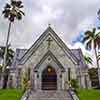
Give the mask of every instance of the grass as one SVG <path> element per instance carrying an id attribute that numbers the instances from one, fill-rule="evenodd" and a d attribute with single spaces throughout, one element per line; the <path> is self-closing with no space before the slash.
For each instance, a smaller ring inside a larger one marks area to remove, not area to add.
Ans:
<path id="1" fill-rule="evenodd" d="M 22 91 L 17 89 L 0 89 L 0 100 L 20 100 L 22 95 Z"/>
<path id="2" fill-rule="evenodd" d="M 3 90 L 5 89 L 0 89 L 0 100 L 20 100 L 22 95 L 22 91 L 18 89 L 7 89 Z M 80 99 L 81 100 L 99 100 L 100 98 L 100 90 L 92 89 L 87 90 L 85 89 L 81 89 L 79 90 L 78 91 L 78 95 Z"/>
<path id="3" fill-rule="evenodd" d="M 84 90 L 79 89 L 81 90 L 78 90 L 78 95 L 80 99 L 81 100 L 100 100 L 100 90 L 91 89 L 87 90 L 83 89 Z"/>

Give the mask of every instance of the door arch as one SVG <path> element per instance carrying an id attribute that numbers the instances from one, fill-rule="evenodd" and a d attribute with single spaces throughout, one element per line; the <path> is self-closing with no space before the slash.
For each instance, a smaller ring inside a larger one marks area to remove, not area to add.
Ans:
<path id="1" fill-rule="evenodd" d="M 57 76 L 56 72 L 54 68 L 50 66 L 47 66 L 46 69 L 43 70 L 42 75 L 42 90 L 57 90 Z"/>

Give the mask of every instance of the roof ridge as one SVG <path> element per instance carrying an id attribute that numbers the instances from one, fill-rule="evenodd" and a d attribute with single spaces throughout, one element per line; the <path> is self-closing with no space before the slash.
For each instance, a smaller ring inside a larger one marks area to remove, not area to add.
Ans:
<path id="1" fill-rule="evenodd" d="M 29 51 L 29 50 L 33 49 L 32 48 L 37 42 L 42 36 L 43 38 L 44 33 L 45 33 L 50 29 L 50 25 L 40 36 L 39 38 L 38 36 L 38 38 L 33 44 L 26 52 L 20 60 L 20 62 Z"/>
<path id="2" fill-rule="evenodd" d="M 29 53 L 31 53 L 32 50 L 33 50 L 32 48 L 35 48 L 35 49 L 38 48 L 38 46 L 40 45 L 41 42 L 43 41 L 43 39 L 45 39 L 48 36 L 48 34 L 50 34 L 49 32 L 51 32 L 54 35 L 54 38 L 56 38 L 57 41 L 56 42 L 58 41 L 59 43 L 58 44 L 63 47 L 63 50 L 65 51 L 68 57 L 69 56 L 71 58 L 71 60 L 75 61 L 78 64 L 78 60 L 77 58 L 60 38 L 50 26 L 42 34 L 26 52 L 20 60 L 21 63 L 25 60 L 24 58 L 25 58 L 25 56 L 31 57 L 29 56 Z M 37 46 L 37 44 L 39 45 Z M 48 32 L 48 31 L 50 31 Z M 39 41 L 41 41 L 39 42 Z M 34 51 L 35 52 L 35 50 Z M 26 60 L 28 60 L 26 59 Z M 60 43 L 60 44 L 59 43 Z M 67 51 L 67 52 L 66 52 Z"/>

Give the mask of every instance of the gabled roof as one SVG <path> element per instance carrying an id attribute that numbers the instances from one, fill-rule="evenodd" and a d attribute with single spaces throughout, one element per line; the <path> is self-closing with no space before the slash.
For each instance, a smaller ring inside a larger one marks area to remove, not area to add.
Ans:
<path id="1" fill-rule="evenodd" d="M 79 49 L 71 49 L 71 50 L 75 56 L 76 56 L 79 61 L 79 63 L 81 67 L 81 68 L 85 69 L 88 68 L 88 65 L 85 63 L 82 51 L 79 47 Z"/>
<path id="2" fill-rule="evenodd" d="M 20 64 L 24 64 L 30 57 L 31 55 L 32 57 L 32 55 L 37 49 L 43 41 L 48 35 L 53 35 L 57 41 L 56 41 L 59 45 L 64 51 L 67 55 L 74 63 L 78 64 L 78 62 L 79 62 L 77 58 L 65 44 L 53 30 L 50 26 L 45 30 L 47 31 L 44 31 L 44 32 L 37 40 L 27 51 L 20 60 L 19 62 Z"/>
<path id="3" fill-rule="evenodd" d="M 10 67 L 15 68 L 16 68 L 16 66 L 19 62 L 19 61 L 23 56 L 27 50 L 28 49 L 23 49 L 17 48 L 15 53 L 14 54 L 13 61 L 12 62 L 12 66 Z"/>
<path id="4" fill-rule="evenodd" d="M 52 60 L 63 70 L 61 71 L 65 71 L 65 69 L 55 56 L 54 57 L 53 53 L 49 50 L 40 61 L 36 66 L 35 65 L 34 71 L 37 71 L 41 64 L 50 56 L 51 59 L 52 57 Z"/>

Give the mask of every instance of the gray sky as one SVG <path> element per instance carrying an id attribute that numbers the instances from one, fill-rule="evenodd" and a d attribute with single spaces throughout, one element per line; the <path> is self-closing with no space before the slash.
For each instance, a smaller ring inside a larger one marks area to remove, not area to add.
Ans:
<path id="1" fill-rule="evenodd" d="M 19 22 L 17 20 L 12 26 L 10 41 L 12 46 L 15 47 L 29 48 L 33 43 L 45 30 L 50 22 L 51 26 L 55 31 L 66 43 L 70 44 L 73 40 L 80 32 L 92 27 L 95 25 L 96 15 L 97 10 L 100 8 L 100 0 L 22 0 L 24 5 L 25 17 L 23 17 L 23 20 Z M 0 45 L 5 44 L 5 40 L 7 35 L 8 21 L 4 19 L 1 13 L 1 12 L 0 13 Z M 2 9 L 7 1 L 8 0 L 0 0 L 0 11 L 3 11 L 2 10 Z"/>

